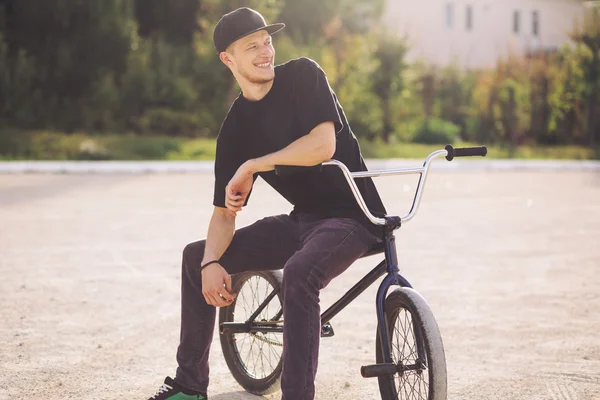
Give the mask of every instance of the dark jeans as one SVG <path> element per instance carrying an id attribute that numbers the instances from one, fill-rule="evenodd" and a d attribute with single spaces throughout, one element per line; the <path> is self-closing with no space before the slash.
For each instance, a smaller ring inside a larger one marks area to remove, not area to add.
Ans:
<path id="1" fill-rule="evenodd" d="M 231 274 L 252 270 L 274 270 L 283 268 L 283 295 L 284 299 L 283 368 L 281 388 L 284 400 L 312 400 L 315 394 L 314 382 L 317 369 L 321 324 L 320 317 L 319 292 L 334 278 L 342 273 L 380 239 L 356 220 L 341 218 L 321 219 L 308 215 L 280 215 L 262 219 L 253 224 L 237 230 L 229 247 L 221 259 L 221 265 Z M 181 335 L 177 356 L 178 366 L 176 379 L 183 387 L 206 393 L 209 382 L 209 350 L 213 335 L 216 313 L 216 307 L 207 304 L 202 294 L 200 267 L 206 242 L 202 240 L 187 245 L 183 251 Z"/>

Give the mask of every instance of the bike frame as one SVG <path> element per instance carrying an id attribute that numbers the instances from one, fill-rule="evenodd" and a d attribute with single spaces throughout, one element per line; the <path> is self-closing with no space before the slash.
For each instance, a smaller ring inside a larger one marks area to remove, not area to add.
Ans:
<path id="1" fill-rule="evenodd" d="M 430 165 L 433 159 L 444 156 L 448 157 L 448 150 L 439 150 L 429 154 L 421 168 L 409 168 L 378 171 L 350 172 L 344 164 L 336 160 L 325 161 L 322 166 L 335 165 L 341 169 L 358 203 L 362 210 L 372 223 L 383 227 L 382 243 L 362 257 L 383 253 L 386 257 L 381 262 L 352 287 L 337 301 L 321 314 L 322 333 L 328 322 L 375 282 L 385 275 L 379 286 L 376 297 L 376 307 L 378 326 L 377 330 L 381 341 L 384 362 L 389 363 L 393 362 L 388 342 L 389 333 L 386 322 L 385 307 L 385 300 L 391 287 L 396 286 L 412 288 L 408 280 L 399 273 L 398 259 L 396 249 L 394 231 L 413 218 L 419 206 Z M 420 174 L 419 180 L 411 208 L 408 214 L 403 217 L 392 216 L 381 218 L 375 217 L 368 209 L 354 179 L 382 176 Z M 228 322 L 221 324 L 220 329 L 221 333 L 227 332 L 236 333 L 249 333 L 268 332 L 283 333 L 283 324 L 277 323 L 282 315 L 282 310 L 268 322 L 255 322 L 255 319 L 275 296 L 279 293 L 281 287 L 276 287 L 250 317 L 246 322 Z M 418 345 L 419 358 L 425 360 L 423 347 Z M 414 329 L 417 342 L 420 343 L 420 333 L 418 329 Z"/>

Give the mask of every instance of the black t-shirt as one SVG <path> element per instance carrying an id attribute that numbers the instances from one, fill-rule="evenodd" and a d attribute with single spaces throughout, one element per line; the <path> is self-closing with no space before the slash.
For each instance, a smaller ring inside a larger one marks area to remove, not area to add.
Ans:
<path id="1" fill-rule="evenodd" d="M 323 122 L 334 121 L 336 135 L 336 150 L 333 159 L 343 162 L 351 172 L 367 170 L 356 139 L 351 130 L 343 110 L 335 94 L 328 83 L 326 75 L 317 63 L 307 58 L 299 58 L 275 67 L 275 78 L 271 90 L 259 101 L 246 100 L 241 93 L 231 107 L 222 125 L 217 141 L 215 168 L 214 206 L 225 207 L 225 188 L 241 164 L 250 159 L 257 158 L 281 150 Z M 311 213 L 324 218 L 333 217 L 344 217 L 356 219 L 364 223 L 375 233 L 380 233 L 380 228 L 370 223 L 358 205 L 340 169 L 335 166 L 324 166 L 321 171 L 309 168 L 302 172 L 283 177 L 278 176 L 272 171 L 255 174 L 254 179 L 260 176 L 295 207 L 291 213 Z M 359 178 L 355 181 L 370 211 L 376 216 L 382 217 L 387 213 L 371 178 Z"/>

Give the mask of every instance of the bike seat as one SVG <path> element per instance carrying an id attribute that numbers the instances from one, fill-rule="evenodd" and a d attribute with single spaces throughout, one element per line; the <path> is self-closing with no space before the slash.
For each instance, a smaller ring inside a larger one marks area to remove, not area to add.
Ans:
<path id="1" fill-rule="evenodd" d="M 372 246 L 361 258 L 367 257 L 372 255 L 379 254 L 384 252 L 384 242 L 382 241 L 383 242 L 379 242 Z"/>

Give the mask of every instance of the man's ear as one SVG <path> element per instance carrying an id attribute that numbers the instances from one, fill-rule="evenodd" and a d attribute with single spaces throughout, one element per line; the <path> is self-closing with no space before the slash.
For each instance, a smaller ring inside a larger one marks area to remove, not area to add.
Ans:
<path id="1" fill-rule="evenodd" d="M 224 51 L 219 54 L 220 61 L 221 60 L 225 65 L 230 66 L 232 65 L 232 61 L 229 54 L 226 52 Z"/>

